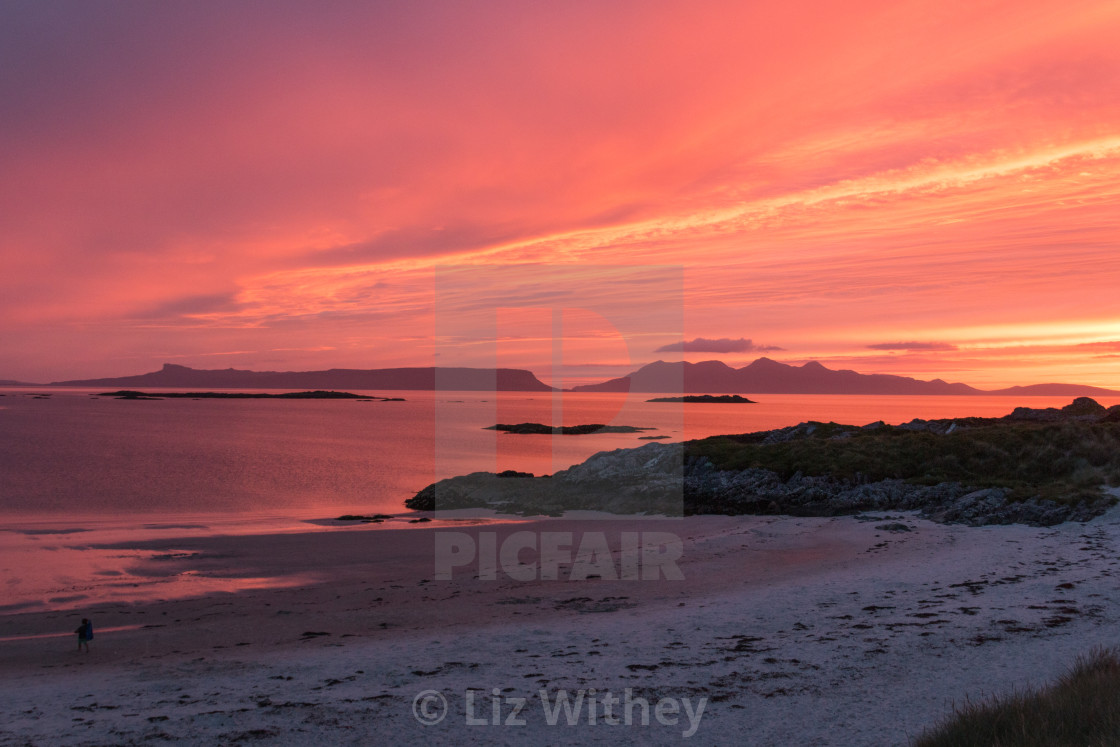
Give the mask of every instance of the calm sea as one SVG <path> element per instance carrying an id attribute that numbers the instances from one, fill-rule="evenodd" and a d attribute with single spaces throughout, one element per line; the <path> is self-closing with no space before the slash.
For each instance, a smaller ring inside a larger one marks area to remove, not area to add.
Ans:
<path id="1" fill-rule="evenodd" d="M 863 424 L 880 419 L 896 424 L 917 417 L 1000 416 L 1022 403 L 1037 407 L 1066 405 L 1069 398 L 797 396 L 765 395 L 752 405 L 657 404 L 644 401 L 652 395 L 568 394 L 560 398 L 548 394 L 449 392 L 373 392 L 407 399 L 403 402 L 177 399 L 130 401 L 92 397 L 89 390 L 49 390 L 49 397 L 8 389 L 0 399 L 0 620 L 0 642 L 8 629 L 22 635 L 18 613 L 40 610 L 85 610 L 92 604 L 194 597 L 210 593 L 313 583 L 324 579 L 301 576 L 299 562 L 278 575 L 231 567 L 228 572 L 162 571 L 160 542 L 174 545 L 190 537 L 321 531 L 362 532 L 432 526 L 407 522 L 409 515 L 380 525 L 339 525 L 327 520 L 343 513 L 403 513 L 403 501 L 437 478 L 496 468 L 548 473 L 582 461 L 597 451 L 640 446 L 639 435 L 666 435 L 669 441 L 774 428 L 811 420 Z M 655 428 L 641 434 L 542 436 L 503 434 L 483 429 L 495 423 L 608 423 Z"/>
<path id="2" fill-rule="evenodd" d="M 8 389 L 0 399 L 0 513 L 12 518 L 80 516 L 118 517 L 181 514 L 220 515 L 254 513 L 333 516 L 343 512 L 401 512 L 404 500 L 437 478 L 481 470 L 512 469 L 546 474 L 579 462 L 599 451 L 643 445 L 638 435 L 666 435 L 670 441 L 775 428 L 810 420 L 863 424 L 881 419 L 894 424 L 917 417 L 1002 416 L 1018 405 L 1063 406 L 1071 398 L 759 395 L 754 405 L 664 404 L 644 402 L 653 395 L 484 393 L 474 392 L 375 392 L 370 394 L 405 397 L 406 402 L 174 399 L 140 402 L 93 397 L 90 390 L 49 390 L 49 398 L 36 398 L 34 391 Z M 502 435 L 483 428 L 498 423 L 561 422 L 565 424 L 610 423 L 656 428 L 646 433 L 561 436 Z"/>

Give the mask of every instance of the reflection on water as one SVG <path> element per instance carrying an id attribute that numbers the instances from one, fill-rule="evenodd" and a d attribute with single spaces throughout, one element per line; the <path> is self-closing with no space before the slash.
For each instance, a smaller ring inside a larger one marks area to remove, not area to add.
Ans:
<path id="1" fill-rule="evenodd" d="M 305 581 L 297 577 L 257 578 L 226 578 L 201 575 L 169 566 L 165 574 L 151 571 L 176 554 L 159 551 L 105 547 L 164 537 L 208 536 L 216 531 L 223 534 L 276 529 L 295 522 L 271 521 L 237 521 L 192 525 L 190 529 L 181 524 L 140 527 L 94 517 L 76 517 L 79 527 L 47 519 L 10 522 L 0 532 L 0 570 L 5 590 L 0 614 L 48 609 L 59 610 L 78 609 L 94 604 L 194 597 L 215 592 L 231 592 L 243 589 L 289 586 Z"/>
<path id="2" fill-rule="evenodd" d="M 43 400 L 9 393 L 0 423 L 0 514 L 30 516 L 92 515 L 149 522 L 155 515 L 190 513 L 225 517 L 242 512 L 290 515 L 307 510 L 319 516 L 366 512 L 397 513 L 406 499 L 436 479 L 474 471 L 511 469 L 543 475 L 582 461 L 598 451 L 642 446 L 640 435 L 667 435 L 668 441 L 769 429 L 814 420 L 861 424 L 879 420 L 897 424 L 916 417 L 1003 416 L 1022 403 L 1037 407 L 1068 405 L 1069 398 L 782 395 L 758 395 L 754 405 L 646 403 L 654 395 L 574 394 L 523 393 L 375 392 L 407 398 L 405 403 L 303 400 L 191 400 L 129 401 L 90 397 L 90 392 L 69 390 Z M 597 422 L 658 428 L 643 434 L 603 434 L 576 436 L 519 435 L 483 430 L 499 422 L 553 422 L 558 411 L 565 426 Z"/>
<path id="3" fill-rule="evenodd" d="M 313 573 L 292 572 L 290 563 L 281 563 L 272 568 L 237 568 L 229 556 L 189 548 L 199 538 L 293 535 L 311 532 L 375 532 L 384 529 L 416 529 L 478 522 L 433 521 L 414 525 L 407 513 L 379 524 L 323 520 L 321 509 L 307 509 L 287 515 L 245 513 L 228 516 L 198 515 L 169 516 L 166 522 L 138 524 L 124 516 L 25 517 L 7 521 L 0 531 L 0 582 L 5 590 L 0 600 L 0 615 L 43 610 L 70 610 L 111 603 L 192 598 L 214 593 L 229 593 L 253 589 L 282 588 L 319 583 L 325 579 Z"/>
<path id="4" fill-rule="evenodd" d="M 144 540 L 315 531 L 371 531 L 413 527 L 404 516 L 381 525 L 338 526 L 324 519 L 346 513 L 402 514 L 403 501 L 435 479 L 474 471 L 512 469 L 544 474 L 579 463 L 598 451 L 641 446 L 640 434 L 529 436 L 483 430 L 498 422 L 554 422 L 558 411 L 565 426 L 597 422 L 655 428 L 670 441 L 777 428 L 812 419 L 857 424 L 971 416 L 1003 416 L 1019 405 L 1043 407 L 1068 405 L 1069 398 L 760 395 L 754 405 L 646 403 L 653 395 L 565 394 L 559 407 L 549 394 L 400 392 L 407 402 L 232 400 L 127 401 L 90 397 L 88 392 L 67 391 L 45 399 L 9 395 L 0 417 L 0 583 L 5 584 L 0 614 L 41 609 L 76 609 L 89 604 L 193 597 L 216 592 L 298 585 L 319 580 L 309 576 L 197 572 L 192 565 L 207 560 L 184 551 L 141 549 Z"/>

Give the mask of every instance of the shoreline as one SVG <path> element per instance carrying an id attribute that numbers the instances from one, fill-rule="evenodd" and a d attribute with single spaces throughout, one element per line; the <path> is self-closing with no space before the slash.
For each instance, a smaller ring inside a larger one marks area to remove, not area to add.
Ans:
<path id="1" fill-rule="evenodd" d="M 598 687 L 641 694 L 709 699 L 696 734 L 702 743 L 727 743 L 747 733 L 758 743 L 903 744 L 965 697 L 1044 683 L 1095 644 L 1110 645 L 1120 612 L 1115 553 L 1120 541 L 1120 508 L 1089 522 L 1052 527 L 943 525 L 895 512 L 877 519 L 714 516 L 627 521 L 562 519 L 458 527 L 465 533 L 495 532 L 499 542 L 515 531 L 605 533 L 615 552 L 621 530 L 675 531 L 683 540 L 682 581 L 477 580 L 477 571 L 444 581 L 433 580 L 434 535 L 447 527 L 154 539 L 137 549 L 198 551 L 182 558 L 140 561 L 152 573 L 199 573 L 231 578 L 271 578 L 304 573 L 308 583 L 138 604 L 116 604 L 77 610 L 0 615 L 0 656 L 6 672 L 0 741 L 95 742 L 176 738 L 192 745 L 258 737 L 283 745 L 318 737 L 349 742 L 394 730 L 405 741 L 680 742 L 680 729 L 659 726 L 610 728 L 548 726 L 538 707 L 525 727 L 467 727 L 466 688 L 533 698 L 539 690 Z M 436 727 L 422 727 L 410 711 L 414 693 L 431 688 L 446 694 L 453 715 Z M 97 634 L 89 656 L 71 651 L 73 641 L 56 638 L 12 640 L 6 636 L 71 630 L 82 615 L 93 618 Z M 890 524 L 905 524 L 911 531 L 879 529 Z"/>

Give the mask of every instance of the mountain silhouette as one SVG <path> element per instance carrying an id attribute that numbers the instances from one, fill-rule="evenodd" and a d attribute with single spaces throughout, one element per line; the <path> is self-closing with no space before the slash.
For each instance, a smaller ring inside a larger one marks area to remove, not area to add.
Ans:
<path id="1" fill-rule="evenodd" d="M 927 381 L 889 374 L 863 374 L 850 370 L 832 370 L 813 360 L 798 367 L 763 357 L 742 368 L 736 369 L 716 360 L 695 363 L 658 361 L 646 365 L 626 376 L 595 384 L 575 386 L 572 391 L 582 392 L 701 393 L 776 394 L 950 395 L 1036 395 L 1071 396 L 1120 395 L 1118 391 L 1089 386 L 1066 384 L 1044 384 L 987 391 L 978 389 L 962 383 L 951 383 L 938 379 Z"/>
<path id="2" fill-rule="evenodd" d="M 1073 396 L 1120 396 L 1120 391 L 1085 385 L 1052 383 L 983 390 L 961 383 L 949 383 L 940 379 L 926 380 L 887 374 L 861 374 L 855 371 L 830 369 L 815 360 L 796 367 L 764 357 L 737 369 L 717 360 L 694 363 L 655 361 L 625 376 L 598 383 L 571 387 L 572 392 L 619 392 L 693 394 L 815 394 Z M 538 379 L 530 370 L 505 368 L 423 367 L 375 369 L 337 369 L 297 372 L 254 371 L 229 368 L 218 370 L 198 369 L 166 363 L 160 371 L 131 376 L 53 382 L 47 386 L 134 388 L 263 389 L 431 390 L 547 392 L 556 390 Z"/>
<path id="3" fill-rule="evenodd" d="M 129 387 L 297 389 L 432 390 L 487 391 L 522 391 L 545 392 L 554 390 L 536 378 L 531 371 L 520 369 L 490 369 L 443 367 L 392 368 L 384 369 L 335 369 L 299 372 L 260 372 L 234 369 L 210 370 L 195 369 L 175 364 L 165 364 L 160 371 L 132 376 L 54 382 L 49 386 L 92 387 Z"/>

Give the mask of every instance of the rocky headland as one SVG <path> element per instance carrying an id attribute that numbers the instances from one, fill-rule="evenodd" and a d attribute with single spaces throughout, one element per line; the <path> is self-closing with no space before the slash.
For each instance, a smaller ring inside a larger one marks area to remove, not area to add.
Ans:
<path id="1" fill-rule="evenodd" d="M 477 508 L 527 515 L 556 515 L 572 509 L 598 510 L 619 514 L 780 514 L 800 516 L 826 516 L 911 509 L 934 521 L 975 525 L 1018 523 L 1039 526 L 1092 519 L 1117 501 L 1104 487 L 1120 484 L 1120 405 L 1107 409 L 1087 397 L 1062 408 L 1018 408 L 1005 417 L 914 420 L 894 427 L 880 421 L 863 426 L 809 422 L 781 429 L 671 444 L 649 443 L 637 448 L 600 452 L 584 462 L 550 476 L 535 477 L 524 473 L 475 473 L 436 482 L 405 502 L 407 508 L 418 510 Z"/>

